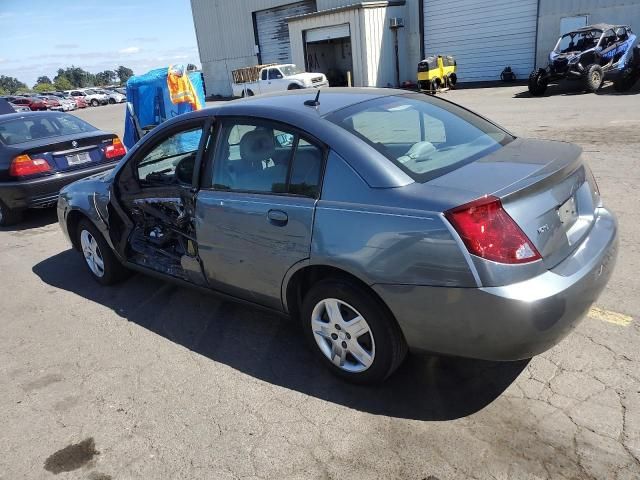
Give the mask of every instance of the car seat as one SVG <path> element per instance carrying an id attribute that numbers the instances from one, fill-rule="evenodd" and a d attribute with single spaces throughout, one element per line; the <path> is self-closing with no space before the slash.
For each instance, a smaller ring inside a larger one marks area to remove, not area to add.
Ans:
<path id="1" fill-rule="evenodd" d="M 275 154 L 275 142 L 273 132 L 269 133 L 269 131 L 261 129 L 257 129 L 245 133 L 241 139 L 239 144 L 241 161 L 243 162 L 245 167 L 253 170 L 264 169 Z"/>
<path id="2" fill-rule="evenodd" d="M 37 139 L 46 137 L 50 135 L 50 133 L 48 129 L 41 123 L 34 123 L 29 129 L 30 135 L 32 139 Z"/>
<path id="3" fill-rule="evenodd" d="M 268 191 L 274 191 L 284 188 L 287 169 L 284 165 L 276 165 L 273 160 L 275 153 L 275 141 L 272 130 L 262 129 L 257 129 L 244 134 L 240 141 L 240 155 L 241 159 L 234 164 L 237 180 L 236 188 L 243 190 Z"/>

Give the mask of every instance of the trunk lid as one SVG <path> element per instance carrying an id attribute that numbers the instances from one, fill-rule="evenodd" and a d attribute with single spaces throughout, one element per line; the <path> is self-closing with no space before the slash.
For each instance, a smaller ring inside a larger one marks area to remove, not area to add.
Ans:
<path id="1" fill-rule="evenodd" d="M 99 163 L 118 160 L 118 158 L 106 159 L 105 148 L 111 145 L 116 135 L 104 132 L 93 132 L 85 135 L 75 135 L 52 137 L 14 145 L 7 147 L 16 152 L 14 157 L 22 154 L 26 154 L 33 158 L 40 158 L 46 160 L 52 170 L 46 174 L 76 170 L 94 166 Z"/>
<path id="2" fill-rule="evenodd" d="M 432 181 L 431 185 L 465 190 L 471 192 L 477 198 L 487 195 L 493 195 L 501 199 L 504 208 L 529 238 L 541 255 L 546 268 L 552 268 L 568 256 L 581 242 L 589 231 L 595 219 L 595 211 L 600 201 L 592 174 L 582 158 L 580 147 L 566 143 L 524 139 L 516 139 L 505 147 L 477 161 L 464 166 Z"/>

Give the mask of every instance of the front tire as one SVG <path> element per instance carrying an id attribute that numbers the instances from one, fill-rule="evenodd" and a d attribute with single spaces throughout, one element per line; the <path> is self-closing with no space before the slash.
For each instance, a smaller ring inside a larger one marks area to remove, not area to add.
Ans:
<path id="1" fill-rule="evenodd" d="M 99 106 L 99 101 L 95 99 L 92 99 L 94 100 L 90 100 L 92 101 L 90 102 L 93 107 L 95 107 Z"/>
<path id="2" fill-rule="evenodd" d="M 10 226 L 21 222 L 25 213 L 21 210 L 16 210 L 8 208 L 4 203 L 0 201 L 0 227 Z"/>
<path id="3" fill-rule="evenodd" d="M 603 83 L 604 79 L 604 74 L 602 68 L 596 64 L 592 64 L 587 67 L 584 80 L 584 86 L 586 91 L 593 93 L 597 92 L 601 87 Z"/>
<path id="4" fill-rule="evenodd" d="M 114 104 L 116 103 L 115 99 L 111 98 L 108 101 L 109 104 Z"/>
<path id="5" fill-rule="evenodd" d="M 311 347 L 323 363 L 335 374 L 353 383 L 375 383 L 385 380 L 400 366 L 407 353 L 407 346 L 401 331 L 395 320 L 384 305 L 367 289 L 347 279 L 335 278 L 320 281 L 311 288 L 304 298 L 301 311 L 301 320 L 305 336 Z"/>
<path id="6" fill-rule="evenodd" d="M 77 237 L 77 243 L 80 247 L 89 271 L 94 280 L 103 285 L 111 285 L 116 283 L 125 278 L 129 272 L 118 260 L 103 236 L 93 224 L 87 220 L 83 220 L 78 224 Z"/>
<path id="7" fill-rule="evenodd" d="M 546 73 L 544 69 L 535 70 L 530 74 L 528 84 L 528 90 L 532 96 L 541 96 L 545 93 L 548 86 L 548 81 L 546 77 Z"/>

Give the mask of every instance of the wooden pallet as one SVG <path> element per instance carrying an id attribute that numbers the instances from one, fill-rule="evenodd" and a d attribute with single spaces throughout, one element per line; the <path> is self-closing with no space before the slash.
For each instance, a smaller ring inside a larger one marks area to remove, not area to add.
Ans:
<path id="1" fill-rule="evenodd" d="M 238 84 L 255 82 L 259 79 L 259 75 L 261 70 L 266 67 L 270 67 L 278 64 L 274 63 L 269 64 L 257 65 L 249 67 L 245 67 L 238 69 L 232 71 L 232 75 L 234 83 Z"/>

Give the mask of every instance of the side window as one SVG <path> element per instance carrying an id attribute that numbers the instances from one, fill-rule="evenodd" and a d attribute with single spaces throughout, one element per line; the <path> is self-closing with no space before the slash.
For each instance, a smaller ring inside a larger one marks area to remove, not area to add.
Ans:
<path id="1" fill-rule="evenodd" d="M 294 158 L 291 173 L 289 189 L 290 193 L 316 198 L 318 197 L 320 190 L 320 181 L 323 157 L 322 150 L 303 139 L 299 139 Z"/>
<path id="2" fill-rule="evenodd" d="M 266 123 L 255 124 L 247 123 L 227 123 L 223 128 L 221 134 L 221 143 L 216 151 L 212 186 L 217 189 L 244 192 L 287 194 L 288 193 L 316 197 L 319 190 L 319 183 L 322 161 L 322 150 L 292 133 Z"/>
<path id="3" fill-rule="evenodd" d="M 190 184 L 197 152 L 203 132 L 203 128 L 199 126 L 171 134 L 157 145 L 140 160 L 137 166 L 138 178 L 143 186 L 182 184 Z"/>
<path id="4" fill-rule="evenodd" d="M 271 68 L 273 69 L 270 69 L 269 78 L 272 79 L 281 79 L 284 77 L 283 76 L 279 69 L 275 68 Z"/>
<path id="5" fill-rule="evenodd" d="M 616 37 L 613 31 L 614 30 L 607 30 L 604 35 L 601 41 L 600 46 L 602 49 L 606 49 L 613 45 L 615 43 L 615 39 Z"/>
<path id="6" fill-rule="evenodd" d="M 268 69 L 263 69 L 261 73 L 261 80 L 267 80 Z"/>
<path id="7" fill-rule="evenodd" d="M 617 29 L 615 33 L 616 33 L 617 41 L 625 41 L 629 38 L 628 37 L 627 31 L 625 27 L 621 27 Z"/>

